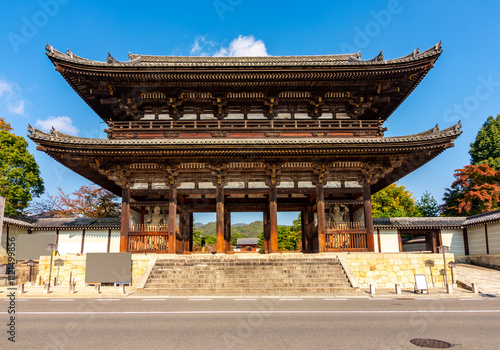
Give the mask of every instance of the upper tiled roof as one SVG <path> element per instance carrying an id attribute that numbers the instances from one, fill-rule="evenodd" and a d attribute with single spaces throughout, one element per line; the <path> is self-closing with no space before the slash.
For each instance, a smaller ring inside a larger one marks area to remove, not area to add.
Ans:
<path id="1" fill-rule="evenodd" d="M 105 62 L 86 59 L 76 55 L 68 49 L 65 54 L 55 49 L 48 43 L 46 47 L 47 55 L 52 59 L 76 63 L 87 66 L 126 67 L 134 67 L 197 68 L 205 67 L 208 68 L 240 68 L 249 67 L 253 68 L 258 67 L 289 67 L 312 66 L 318 67 L 343 66 L 382 65 L 410 62 L 438 55 L 442 52 L 442 45 L 439 43 L 429 49 L 421 53 L 419 48 L 406 56 L 389 60 L 385 60 L 382 52 L 375 58 L 368 60 L 360 60 L 361 52 L 349 54 L 316 56 L 275 56 L 253 57 L 191 57 L 142 55 L 129 53 L 129 61 L 122 62 L 115 60 L 109 53 Z"/>
<path id="2" fill-rule="evenodd" d="M 466 217 L 401 217 L 399 218 L 374 218 L 374 228 L 377 229 L 429 229 L 452 228 L 462 228 L 466 220 Z"/>
<path id="3" fill-rule="evenodd" d="M 465 223 L 466 226 L 471 226 L 492 222 L 496 222 L 500 221 L 500 209 L 493 211 L 489 212 L 480 214 L 474 216 L 468 217 Z"/>

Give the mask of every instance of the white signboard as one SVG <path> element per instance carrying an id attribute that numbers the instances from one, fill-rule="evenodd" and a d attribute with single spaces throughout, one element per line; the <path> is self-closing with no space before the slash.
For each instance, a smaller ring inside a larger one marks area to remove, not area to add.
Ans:
<path id="1" fill-rule="evenodd" d="M 428 288 L 427 284 L 426 275 L 424 274 L 418 274 L 414 276 L 415 278 L 415 292 L 421 291 L 421 292 L 425 291 L 428 292 Z"/>

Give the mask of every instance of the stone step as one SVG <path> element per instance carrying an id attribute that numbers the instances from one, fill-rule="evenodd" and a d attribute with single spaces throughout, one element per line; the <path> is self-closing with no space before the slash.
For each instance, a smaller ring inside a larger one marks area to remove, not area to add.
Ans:
<path id="1" fill-rule="evenodd" d="M 193 284 L 208 283 L 212 284 L 217 283 L 217 284 L 232 283 L 244 283 L 250 285 L 255 284 L 259 285 L 284 284 L 301 284 L 314 286 L 320 284 L 347 283 L 346 278 L 326 279 L 296 279 L 265 279 L 264 281 L 261 279 L 247 279 L 243 278 L 227 279 L 214 279 L 206 278 L 208 279 L 194 280 L 189 279 L 177 280 L 148 280 L 147 285 L 150 286 L 158 284 Z"/>
<path id="2" fill-rule="evenodd" d="M 163 272 L 170 273 L 187 273 L 192 272 L 205 273 L 209 272 L 230 271 L 260 272 L 280 271 L 285 272 L 313 273 L 322 273 L 328 271 L 342 271 L 344 270 L 340 267 L 310 268 L 298 267 L 288 268 L 290 267 L 284 268 L 271 267 L 263 268 L 258 268 L 218 267 L 174 267 L 170 268 L 162 267 L 157 267 L 153 268 L 152 272 L 157 273 Z"/>
<path id="3" fill-rule="evenodd" d="M 270 289 L 262 288 L 243 288 L 239 289 L 235 288 L 219 288 L 215 289 L 211 288 L 203 289 L 192 289 L 176 288 L 178 289 L 168 288 L 164 289 L 150 288 L 139 289 L 138 293 L 160 294 L 175 295 L 255 295 L 282 295 L 305 294 L 316 294 L 321 293 L 330 294 L 352 292 L 351 288 L 334 287 L 328 288 L 292 288 L 289 287 L 285 288 L 274 288 Z"/>

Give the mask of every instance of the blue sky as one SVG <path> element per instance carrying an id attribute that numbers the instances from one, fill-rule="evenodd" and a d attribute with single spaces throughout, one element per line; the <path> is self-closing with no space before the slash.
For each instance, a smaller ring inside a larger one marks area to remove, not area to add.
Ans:
<path id="1" fill-rule="evenodd" d="M 25 136 L 28 124 L 43 128 L 55 126 L 83 137 L 104 137 L 100 120 L 53 68 L 44 51 L 47 42 L 64 53 L 67 48 L 79 56 L 104 61 L 109 51 L 118 60 L 127 60 L 128 53 L 163 55 L 228 55 L 248 52 L 274 55 L 321 55 L 361 51 L 363 59 L 374 58 L 382 49 L 387 60 L 408 54 L 418 47 L 425 50 L 442 40 L 444 52 L 426 78 L 385 124 L 388 129 L 386 136 L 408 135 L 430 129 L 438 122 L 442 129 L 462 120 L 464 133 L 456 142 L 456 146 L 400 181 L 418 198 L 427 190 L 439 200 L 453 180 L 453 171 L 470 163 L 469 145 L 488 116 L 500 113 L 500 54 L 498 16 L 500 5 L 493 1 L 418 1 L 414 0 L 366 1 L 269 1 L 251 0 L 149 1 L 101 1 L 43 0 L 2 2 L 0 19 L 0 116 L 13 125 L 16 134 Z M 36 151 L 30 140 L 30 150 L 40 165 L 47 192 L 56 195 L 58 186 L 68 193 L 73 191 L 88 181 L 57 164 L 42 152 Z M 251 221 L 260 215 L 244 215 L 233 218 L 233 222 Z M 289 224 L 294 215 L 280 216 L 280 223 Z"/>

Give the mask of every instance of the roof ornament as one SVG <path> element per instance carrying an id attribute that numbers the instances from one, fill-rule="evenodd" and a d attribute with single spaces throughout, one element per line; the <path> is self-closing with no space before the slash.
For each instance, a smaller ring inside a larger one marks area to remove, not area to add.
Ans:
<path id="1" fill-rule="evenodd" d="M 420 55 L 420 48 L 418 47 L 417 49 L 413 51 L 413 57 L 416 57 L 419 53 Z"/>
<path id="2" fill-rule="evenodd" d="M 436 43 L 435 50 L 442 50 L 442 41 L 440 41 L 437 45 Z"/>
<path id="3" fill-rule="evenodd" d="M 375 61 L 378 62 L 384 61 L 384 59 L 383 50 L 381 50 L 379 54 L 379 55 L 376 56 Z"/>
<path id="4" fill-rule="evenodd" d="M 435 127 L 431 129 L 431 133 L 434 134 L 438 132 L 439 132 L 440 129 L 438 124 L 437 123 Z"/>
<path id="5" fill-rule="evenodd" d="M 116 63 L 116 60 L 112 57 L 110 53 L 108 51 L 108 58 L 107 56 L 106 61 L 108 64 L 112 64 Z"/>
<path id="6" fill-rule="evenodd" d="M 45 48 L 47 52 L 52 53 L 54 53 L 54 48 L 48 43 L 47 43 Z"/>
<path id="7" fill-rule="evenodd" d="M 73 59 L 74 57 L 74 55 L 69 49 L 68 47 L 66 54 L 68 56 Z"/>

